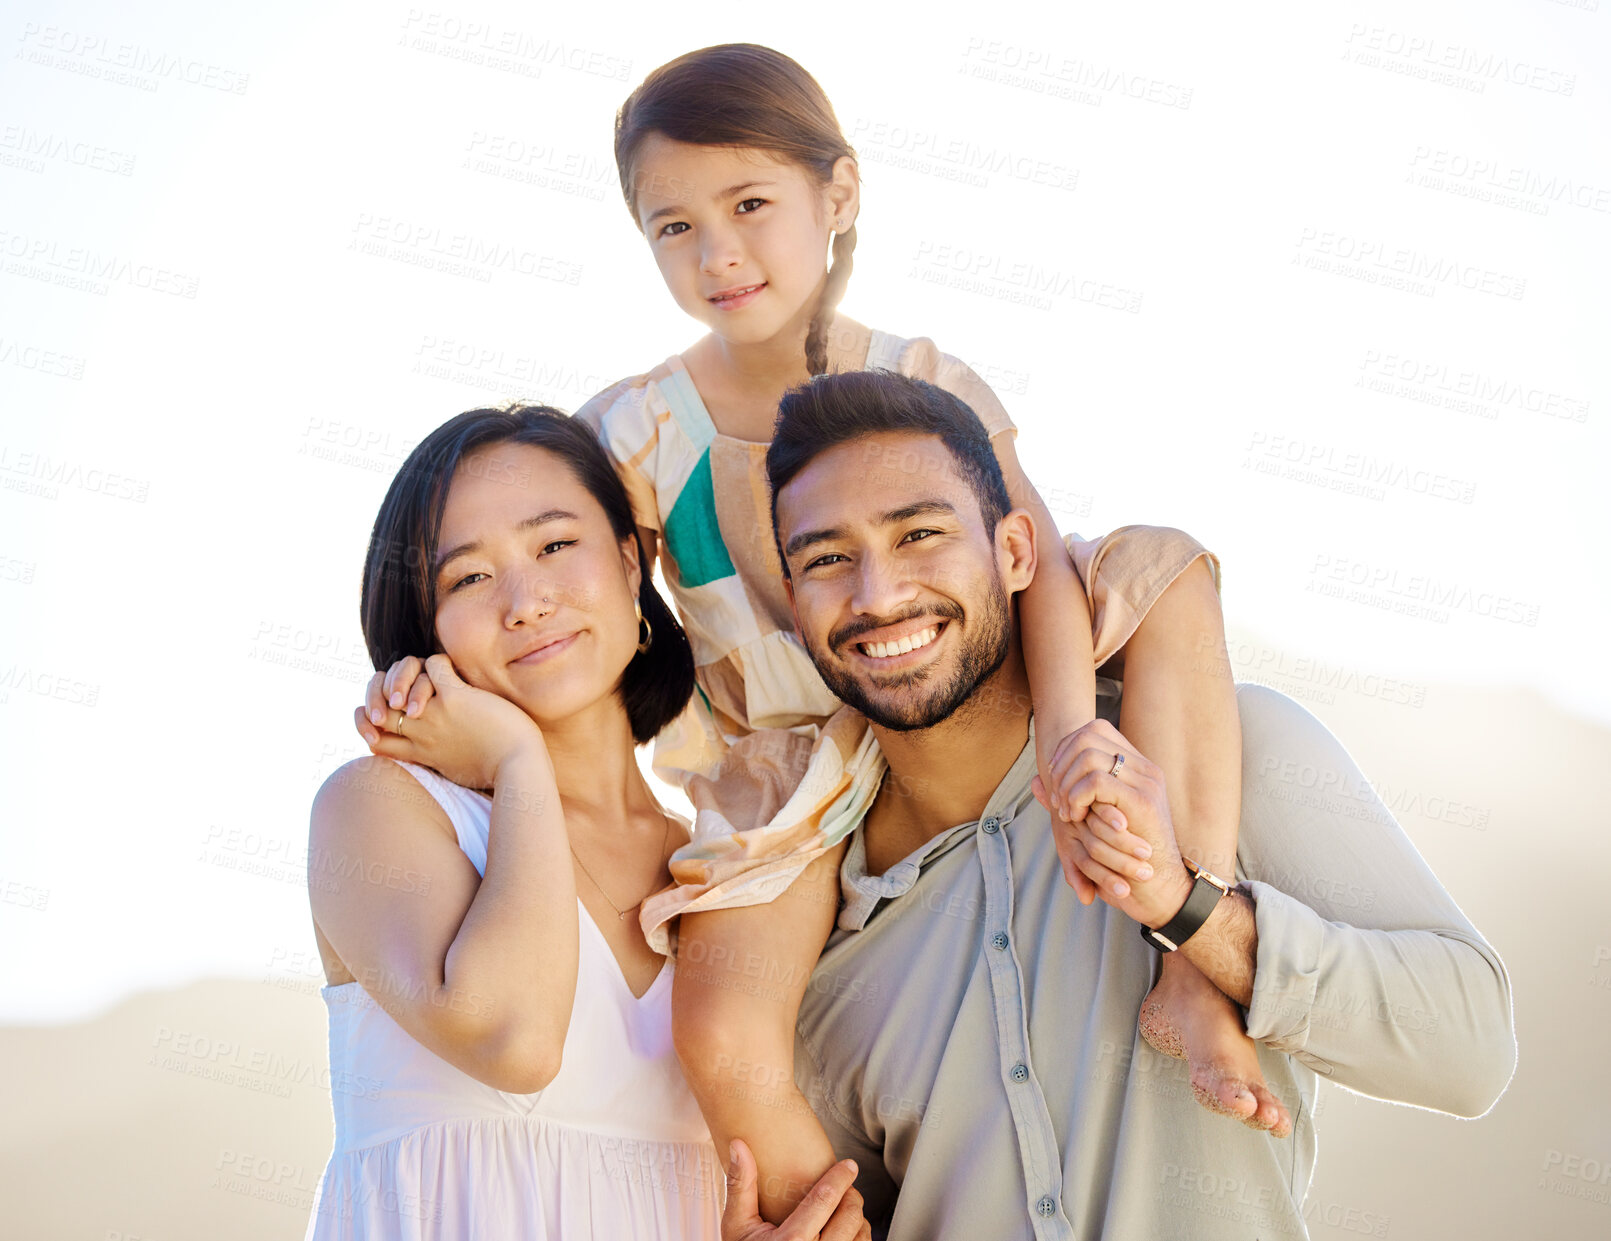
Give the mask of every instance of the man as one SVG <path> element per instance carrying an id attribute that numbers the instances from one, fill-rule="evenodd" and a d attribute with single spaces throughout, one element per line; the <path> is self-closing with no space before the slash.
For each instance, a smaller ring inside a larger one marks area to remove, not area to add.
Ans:
<path id="1" fill-rule="evenodd" d="M 868 1219 L 892 1240 L 1305 1236 L 1301 1208 L 1316 1156 L 1312 1117 L 1317 1075 L 1365 1093 L 1467 1116 L 1483 1114 L 1507 1085 L 1516 1059 L 1508 980 L 1501 962 L 1440 886 L 1334 738 L 1301 707 L 1268 689 L 1242 687 L 1244 785 L 1238 872 L 1228 893 L 1182 864 L 1160 772 L 1103 719 L 1084 729 L 1062 755 L 1060 782 L 1078 807 L 1098 806 L 1079 829 L 1054 820 L 1038 798 L 1029 694 L 1010 601 L 1034 575 L 1037 536 L 1028 513 L 1012 511 L 983 426 L 955 396 L 916 381 L 878 372 L 822 376 L 785 398 L 768 458 L 775 527 L 799 634 L 829 687 L 869 718 L 889 771 L 844 857 L 840 920 L 806 992 L 798 1023 L 797 1078 L 841 1155 L 854 1159 Z M 1135 1027 L 1161 951 L 1180 950 L 1245 1011 L 1267 1082 L 1294 1118 L 1292 1136 L 1281 1138 L 1213 1116 L 1193 1100 L 1184 1065 L 1146 1050 Z M 1101 881 L 1102 901 L 1085 907 L 1071 893 L 1058 863 L 1055 832 L 1076 832 L 1087 872 Z M 814 1235 L 850 1174 L 839 1164 L 777 1236 Z M 729 1239 L 752 1235 L 750 1165 L 744 1159 L 725 1229 Z M 1360 795 L 1311 806 L 1292 794 L 1316 782 Z M 933 630 L 933 641 L 890 659 L 888 644 Z M 869 487 L 868 464 L 901 461 Z M 1144 841 L 1152 873 L 1141 879 L 1135 854 Z"/>

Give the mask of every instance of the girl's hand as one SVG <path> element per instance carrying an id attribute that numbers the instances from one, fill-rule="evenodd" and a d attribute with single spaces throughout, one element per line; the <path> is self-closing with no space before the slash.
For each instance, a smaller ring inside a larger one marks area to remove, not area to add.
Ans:
<path id="1" fill-rule="evenodd" d="M 365 730 L 360 719 L 359 730 L 366 742 L 372 744 L 386 727 L 389 717 L 388 708 L 401 711 L 409 718 L 417 717 L 434 692 L 434 685 L 425 672 L 425 662 L 415 657 L 409 656 L 396 662 L 384 673 L 376 672 L 368 683 L 365 698 L 365 712 L 373 728 Z"/>
<path id="2" fill-rule="evenodd" d="M 1129 831 L 1127 818 L 1115 804 L 1076 796 L 1075 787 L 1088 773 L 1090 752 L 1094 751 L 1106 762 L 1122 750 L 1128 763 L 1147 763 L 1111 726 L 1097 720 L 1066 736 L 1056 747 L 1047 766 L 1051 774 L 1051 792 L 1041 774 L 1033 779 L 1031 792 L 1052 815 L 1054 839 L 1065 876 L 1081 903 L 1088 905 L 1098 896 L 1115 906 L 1130 896 L 1132 883 L 1143 883 L 1153 877 L 1152 848 L 1144 838 Z M 1075 761 L 1086 753 L 1086 762 Z"/>
<path id="3" fill-rule="evenodd" d="M 514 703 L 461 681 L 446 655 L 436 654 L 423 663 L 410 656 L 371 680 L 365 706 L 355 710 L 355 724 L 373 754 L 428 766 L 456 784 L 473 789 L 493 789 L 501 766 L 512 759 L 544 754 L 542 736 L 535 722 Z M 387 700 L 404 702 L 408 710 L 379 705 Z M 373 721 L 377 710 L 385 723 L 378 728 Z"/>

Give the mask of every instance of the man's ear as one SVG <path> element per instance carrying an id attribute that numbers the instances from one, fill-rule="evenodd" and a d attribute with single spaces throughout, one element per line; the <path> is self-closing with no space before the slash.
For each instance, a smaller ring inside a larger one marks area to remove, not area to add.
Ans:
<path id="1" fill-rule="evenodd" d="M 1009 595 L 1025 590 L 1033 579 L 1037 564 L 1036 529 L 1033 517 L 1026 509 L 1019 508 L 1008 512 L 998 526 L 996 534 L 996 552 L 1003 585 Z"/>
<path id="2" fill-rule="evenodd" d="M 786 572 L 782 579 L 794 626 L 794 635 L 803 643 L 803 637 L 791 578 Z"/>

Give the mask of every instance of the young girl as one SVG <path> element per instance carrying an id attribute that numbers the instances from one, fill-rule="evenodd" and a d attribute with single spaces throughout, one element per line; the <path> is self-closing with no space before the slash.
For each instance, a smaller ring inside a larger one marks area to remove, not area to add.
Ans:
<path id="1" fill-rule="evenodd" d="M 1184 849 L 1208 870 L 1232 875 L 1240 795 L 1240 735 L 1210 557 L 1180 532 L 1129 528 L 1064 556 L 1046 553 L 1057 527 L 1018 464 L 1012 423 L 992 391 L 965 366 L 922 339 L 900 340 L 835 314 L 851 273 L 860 203 L 856 160 L 819 85 L 793 60 L 759 45 L 727 45 L 693 52 L 657 69 L 629 96 L 616 119 L 615 152 L 625 199 L 674 300 L 709 332 L 684 353 L 599 395 L 581 410 L 622 468 L 646 548 L 659 551 L 694 649 L 701 695 L 656 751 L 657 767 L 683 782 L 701 815 L 696 845 L 671 872 L 682 886 L 644 909 L 648 932 L 681 914 L 674 1009 L 679 1051 L 718 1145 L 737 1134 L 749 1139 L 762 1175 L 763 1213 L 776 1220 L 834 1157 L 792 1084 L 793 1022 L 812 964 L 832 926 L 844 818 L 846 790 L 813 790 L 778 813 L 806 772 L 812 743 L 838 708 L 793 634 L 769 525 L 763 458 L 781 394 L 817 372 L 884 367 L 940 384 L 967 401 L 988 427 L 1013 496 L 1043 531 L 1042 565 L 1020 613 L 1044 789 L 1054 800 L 1057 744 L 1094 715 L 1094 669 L 1110 660 L 1125 673 L 1121 731 L 1165 770 Z M 1285 1126 L 1233 1005 L 1178 954 L 1167 954 L 1144 1029 L 1162 1051 L 1189 1056 L 1201 1100 L 1261 1127 Z M 717 908 L 777 890 L 804 860 L 811 865 L 778 902 Z M 1070 850 L 1063 856 L 1071 884 L 1092 896 Z M 844 754 L 857 742 L 832 736 Z"/>
<path id="2" fill-rule="evenodd" d="M 993 393 L 969 368 L 922 338 L 904 339 L 869 329 L 835 312 L 851 273 L 860 203 L 856 160 L 820 87 L 795 61 L 759 45 L 724 45 L 691 53 L 657 69 L 629 96 L 616 119 L 615 152 L 626 201 L 674 301 L 709 331 L 687 351 L 598 395 L 580 411 L 620 466 L 648 557 L 660 555 L 694 651 L 699 691 L 688 710 L 656 740 L 656 770 L 682 785 L 699 812 L 695 838 L 670 867 L 677 886 L 644 902 L 643 925 L 651 944 L 670 952 L 670 919 L 679 919 L 673 1009 L 678 1052 L 721 1152 L 734 1135 L 748 1140 L 761 1172 L 762 1213 L 775 1222 L 834 1159 L 827 1139 L 793 1084 L 794 1019 L 813 966 L 834 923 L 844 838 L 878 789 L 856 778 L 870 768 L 866 725 L 829 693 L 794 634 L 770 526 L 764 458 L 781 394 L 821 371 L 887 368 L 946 387 L 973 408 L 989 430 L 1015 503 L 1029 510 L 1043 536 L 1039 573 L 1019 604 L 1044 800 L 1060 813 L 1059 744 L 1094 715 L 1095 669 L 1124 675 L 1121 731 L 1167 773 L 1174 820 L 1187 856 L 1214 873 L 1232 875 L 1240 797 L 1240 731 L 1224 653 L 1215 561 L 1181 531 L 1129 526 L 1095 542 L 1068 541 L 1068 555 L 1046 554 L 1056 526 L 1017 461 L 1014 425 Z M 1279 1134 L 1290 1122 L 1266 1087 L 1236 1007 L 1178 954 L 1168 954 L 1142 1015 L 1143 1032 L 1161 1050 L 1190 1060 L 1194 1090 L 1205 1105 Z M 1111 886 L 1125 881 L 1088 863 L 1073 825 L 1058 838 L 1066 876 L 1084 902 L 1098 894 L 1084 867 Z M 868 481 L 901 465 L 870 460 Z"/>

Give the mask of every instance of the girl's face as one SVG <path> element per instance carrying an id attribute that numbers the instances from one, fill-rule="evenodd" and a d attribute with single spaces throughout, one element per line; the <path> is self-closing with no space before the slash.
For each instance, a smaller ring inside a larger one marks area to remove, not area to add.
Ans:
<path id="1" fill-rule="evenodd" d="M 682 309 L 723 339 L 744 345 L 765 342 L 786 331 L 805 331 L 826 274 L 828 249 L 839 219 L 849 228 L 857 207 L 854 163 L 841 158 L 829 185 L 820 185 L 809 170 L 758 150 L 686 144 L 653 134 L 643 145 L 635 169 L 638 219 L 669 291 Z"/>
<path id="2" fill-rule="evenodd" d="M 501 442 L 467 456 L 458 466 L 448 495 L 438 541 L 436 630 L 441 646 L 466 682 L 517 703 L 541 725 L 565 719 L 613 694 L 639 640 L 635 604 L 641 578 L 635 541 L 617 539 L 601 506 L 558 455 L 530 445 Z"/>

